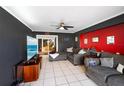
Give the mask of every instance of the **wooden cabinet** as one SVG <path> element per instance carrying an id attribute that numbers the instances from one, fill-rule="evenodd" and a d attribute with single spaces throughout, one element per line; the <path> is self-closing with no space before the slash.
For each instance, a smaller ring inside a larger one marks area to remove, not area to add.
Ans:
<path id="1" fill-rule="evenodd" d="M 24 81 L 25 82 L 29 82 L 34 81 L 38 79 L 41 67 L 41 63 L 43 63 L 41 61 L 42 57 L 38 57 L 36 61 L 35 59 L 36 62 L 27 64 L 28 63 L 24 64 L 24 65 L 23 69 L 24 68 L 23 73 L 24 77 L 23 75 Z"/>
<path id="2" fill-rule="evenodd" d="M 38 79 L 38 73 L 39 73 L 37 65 L 30 65 L 28 66 L 24 66 L 24 82 L 28 82 L 33 81 Z"/>

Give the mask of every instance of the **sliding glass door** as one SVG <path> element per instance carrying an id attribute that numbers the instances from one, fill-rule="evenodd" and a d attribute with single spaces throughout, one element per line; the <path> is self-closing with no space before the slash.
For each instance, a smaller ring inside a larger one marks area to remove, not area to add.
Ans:
<path id="1" fill-rule="evenodd" d="M 56 52 L 56 48 L 55 45 L 56 47 L 55 39 L 42 39 L 42 52 L 45 56 L 46 55 L 50 53 Z"/>

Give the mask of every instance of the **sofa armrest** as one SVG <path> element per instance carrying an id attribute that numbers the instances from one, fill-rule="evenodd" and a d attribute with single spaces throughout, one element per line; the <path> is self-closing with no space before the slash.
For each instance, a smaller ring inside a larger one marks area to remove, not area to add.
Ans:
<path id="1" fill-rule="evenodd" d="M 74 54 L 74 64 L 77 65 L 84 63 L 83 62 L 83 54 Z"/>

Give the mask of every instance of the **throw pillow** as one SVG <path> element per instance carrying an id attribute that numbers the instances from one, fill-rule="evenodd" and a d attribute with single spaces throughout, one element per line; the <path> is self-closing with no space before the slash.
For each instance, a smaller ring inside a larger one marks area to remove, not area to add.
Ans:
<path id="1" fill-rule="evenodd" d="M 78 54 L 82 54 L 86 53 L 82 48 L 78 53 Z"/>
<path id="2" fill-rule="evenodd" d="M 117 71 L 123 74 L 124 65 L 123 67 L 123 65 L 119 63 L 117 67 Z"/>
<path id="3" fill-rule="evenodd" d="M 97 57 L 101 57 L 101 52 L 97 52 Z"/>
<path id="4" fill-rule="evenodd" d="M 101 63 L 101 67 L 102 66 L 113 68 L 113 63 L 114 65 L 113 58 L 100 58 Z"/>
<path id="5" fill-rule="evenodd" d="M 99 58 L 89 58 L 88 62 L 89 64 L 89 66 L 96 66 L 100 64 L 100 62 Z"/>
<path id="6" fill-rule="evenodd" d="M 73 48 L 73 50 L 74 54 L 78 54 L 78 52 L 82 49 L 80 48 Z"/>
<path id="7" fill-rule="evenodd" d="M 73 52 L 73 47 L 69 47 L 71 48 L 67 48 L 67 52 Z"/>

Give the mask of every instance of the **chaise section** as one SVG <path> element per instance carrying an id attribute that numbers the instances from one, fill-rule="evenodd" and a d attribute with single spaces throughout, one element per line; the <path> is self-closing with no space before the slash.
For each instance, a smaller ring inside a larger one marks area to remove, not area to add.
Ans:
<path id="1" fill-rule="evenodd" d="M 118 75 L 113 75 L 109 77 L 107 81 L 107 85 L 112 86 L 124 86 L 124 75 L 122 74 Z"/>
<path id="2" fill-rule="evenodd" d="M 120 74 L 117 70 L 112 68 L 99 66 L 94 66 L 96 67 L 89 67 L 88 69 L 94 73 L 95 73 L 99 76 L 96 77 L 98 77 L 104 81 L 105 83 L 107 79 L 107 77 L 108 77 L 112 75 L 113 75 L 117 74 L 115 75 Z"/>
<path id="3" fill-rule="evenodd" d="M 124 56 L 122 55 L 118 55 L 105 52 L 102 52 L 101 57 L 102 58 L 114 58 L 114 61 L 113 68 L 109 67 L 105 66 L 107 67 L 99 65 L 95 66 L 91 66 L 87 65 L 90 63 L 88 63 L 89 61 L 85 59 L 85 62 L 86 72 L 85 72 L 87 76 L 91 79 L 97 84 L 103 86 L 107 86 L 105 85 L 112 86 L 124 86 L 124 74 L 121 73 L 116 70 L 119 63 L 123 65 L 124 65 Z"/>

